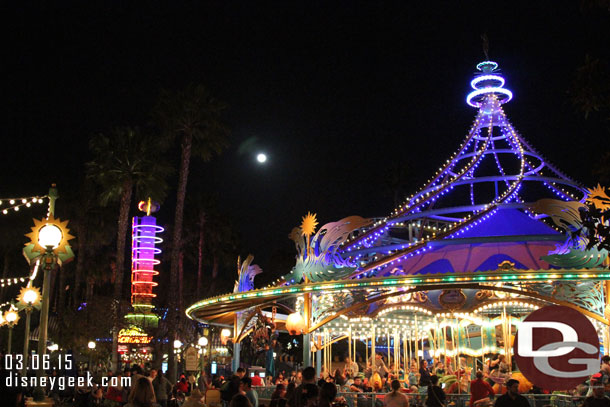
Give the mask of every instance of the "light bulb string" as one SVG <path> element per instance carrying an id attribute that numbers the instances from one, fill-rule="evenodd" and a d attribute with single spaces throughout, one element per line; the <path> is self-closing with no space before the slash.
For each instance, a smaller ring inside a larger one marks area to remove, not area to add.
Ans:
<path id="1" fill-rule="evenodd" d="M 44 199 L 48 198 L 48 194 L 43 196 L 39 196 L 20 198 L 0 198 L 0 207 L 1 211 L 4 215 L 8 214 L 11 210 L 15 212 L 19 211 L 23 207 L 31 207 L 33 203 L 43 203 Z M 4 203 L 8 203 L 8 206 L 1 208 L 6 204 Z"/>

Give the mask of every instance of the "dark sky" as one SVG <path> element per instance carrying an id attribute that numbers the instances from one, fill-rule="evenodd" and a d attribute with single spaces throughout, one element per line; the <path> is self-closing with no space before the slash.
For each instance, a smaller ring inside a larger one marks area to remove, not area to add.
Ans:
<path id="1" fill-rule="evenodd" d="M 610 31 L 609 13 L 603 9 L 583 13 L 577 1 L 362 2 L 358 1 L 290 2 L 233 1 L 111 2 L 82 2 L 78 8 L 59 5 L 65 2 L 14 2 L 1 13 L 1 114 L 2 158 L 0 166 L 2 196 L 44 193 L 51 182 L 58 182 L 60 190 L 78 188 L 90 135 L 118 125 L 146 124 L 161 88 L 179 88 L 190 82 L 203 82 L 230 107 L 225 118 L 233 133 L 232 146 L 222 157 L 209 164 L 195 163 L 189 187 L 210 189 L 232 216 L 241 233 L 241 256 L 252 252 L 263 270 L 276 249 L 292 250 L 287 235 L 308 211 L 316 212 L 322 224 L 350 215 L 385 216 L 393 209 L 393 196 L 386 180 L 395 168 L 410 168 L 403 181 L 405 192 L 413 192 L 461 144 L 476 112 L 464 102 L 476 64 L 483 60 L 480 33 L 488 32 L 491 59 L 497 61 L 515 98 L 504 108 L 518 131 L 551 161 L 580 181 L 592 183 L 591 168 L 601 150 L 606 149 L 608 133 L 598 117 L 585 121 L 571 106 L 568 92 L 576 70 L 587 54 L 608 59 Z M 268 165 L 257 166 L 253 155 L 259 150 L 269 153 Z M 247 139 L 254 148 L 243 155 L 237 151 Z M 171 200 L 161 210 L 169 221 L 173 214 Z"/>

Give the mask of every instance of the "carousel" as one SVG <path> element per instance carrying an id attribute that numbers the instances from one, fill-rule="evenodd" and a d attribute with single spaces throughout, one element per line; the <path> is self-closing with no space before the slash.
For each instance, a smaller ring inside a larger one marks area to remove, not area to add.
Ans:
<path id="1" fill-rule="evenodd" d="M 610 278 L 607 262 L 608 239 L 605 226 L 610 200 L 601 186 L 589 190 L 546 161 L 512 126 L 502 107 L 513 98 L 494 61 L 479 63 L 466 102 L 478 111 L 465 140 L 426 183 L 386 217 L 371 219 L 352 216 L 317 227 L 316 215 L 308 213 L 290 235 L 297 252 L 295 267 L 271 286 L 255 289 L 254 278 L 261 270 L 250 264 L 252 259 L 238 265 L 238 280 L 232 293 L 202 300 L 187 308 L 188 317 L 204 323 L 233 325 L 234 369 L 240 364 L 240 342 L 252 335 L 268 338 L 261 325 L 303 336 L 303 365 L 330 371 L 334 357 L 332 348 L 343 342 L 342 354 L 361 363 L 361 370 L 374 361 L 375 354 L 382 354 L 387 371 L 405 377 L 427 359 L 458 380 L 476 369 L 484 369 L 499 384 L 511 375 L 512 341 L 518 325 L 532 310 L 551 304 L 568 306 L 587 316 L 596 326 L 605 350 L 608 346 L 607 282 Z"/>

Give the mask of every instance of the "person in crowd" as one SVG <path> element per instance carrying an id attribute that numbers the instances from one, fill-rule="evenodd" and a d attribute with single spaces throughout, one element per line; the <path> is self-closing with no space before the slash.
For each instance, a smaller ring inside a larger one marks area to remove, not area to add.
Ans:
<path id="1" fill-rule="evenodd" d="M 433 374 L 430 378 L 427 393 L 426 405 L 429 407 L 443 407 L 446 400 L 446 396 L 442 388 L 438 386 L 439 377 Z"/>
<path id="2" fill-rule="evenodd" d="M 289 383 L 287 387 L 286 388 L 286 393 L 284 397 L 287 401 L 291 399 L 294 395 L 295 390 L 297 386 L 295 383 Z"/>
<path id="3" fill-rule="evenodd" d="M 229 407 L 253 407 L 248 399 L 245 395 L 238 393 L 233 396 L 231 400 L 230 399 Z"/>
<path id="4" fill-rule="evenodd" d="M 287 387 L 282 384 L 278 384 L 280 385 L 277 385 L 274 391 L 271 396 L 270 407 L 285 407 L 286 405 L 286 397 L 285 399 L 286 393 L 287 393 L 286 388 Z M 295 383 L 291 383 L 289 384 L 293 384 Z"/>
<path id="5" fill-rule="evenodd" d="M 117 386 L 109 385 L 106 392 L 105 398 L 120 404 L 126 403 L 127 399 L 127 395 L 122 385 L 121 384 L 122 376 L 120 373 L 116 376 L 117 382 Z"/>
<path id="6" fill-rule="evenodd" d="M 364 387 L 363 385 L 361 376 L 356 376 L 354 379 L 353 383 L 349 388 L 350 391 L 355 392 L 364 392 Z"/>
<path id="7" fill-rule="evenodd" d="M 292 397 L 287 398 L 287 405 L 290 407 L 304 407 L 305 401 L 303 394 L 305 390 L 305 386 L 312 385 L 315 387 L 315 380 L 316 372 L 314 368 L 310 366 L 303 369 L 302 374 L 302 384 L 296 387 Z M 316 395 L 317 398 L 317 392 Z"/>
<path id="8" fill-rule="evenodd" d="M 416 364 L 411 364 L 409 372 L 407 377 L 407 381 L 408 387 L 412 387 L 413 386 L 417 387 L 419 380 L 417 366 Z"/>
<path id="9" fill-rule="evenodd" d="M 249 400 L 252 406 L 253 407 L 258 407 L 258 395 L 256 391 L 252 389 L 252 379 L 248 377 L 243 377 L 241 380 L 241 384 L 240 391 L 244 393 Z"/>
<path id="10" fill-rule="evenodd" d="M 610 399 L 605 394 L 603 383 L 601 381 L 601 376 L 597 379 L 591 379 L 590 383 L 592 388 L 593 394 L 586 398 L 582 406 L 585 407 L 610 407 Z"/>
<path id="11" fill-rule="evenodd" d="M 204 403 L 203 400 L 204 394 L 198 389 L 194 389 L 189 396 L 182 405 L 181 407 L 204 407 Z"/>
<path id="12" fill-rule="evenodd" d="M 157 370 L 155 369 L 151 369 L 149 373 L 148 378 L 151 382 L 156 378 L 157 374 Z"/>
<path id="13" fill-rule="evenodd" d="M 237 370 L 235 374 L 225 382 L 224 382 L 220 388 L 222 401 L 230 402 L 235 395 L 240 392 L 241 380 L 245 375 L 246 372 L 245 369 L 240 367 Z"/>
<path id="14" fill-rule="evenodd" d="M 331 407 L 333 402 L 334 402 L 337 394 L 337 387 L 331 383 L 327 382 L 320 389 L 319 394 L 318 403 L 317 407 Z"/>
<path id="15" fill-rule="evenodd" d="M 491 385 L 483 379 L 483 372 L 479 370 L 476 373 L 476 379 L 471 382 L 470 387 L 471 396 L 470 399 L 470 407 L 473 407 L 475 402 L 488 398 L 493 397 L 495 393 Z"/>
<path id="16" fill-rule="evenodd" d="M 345 379 L 340 369 L 336 369 L 333 376 L 334 382 L 337 386 L 341 386 L 345 383 Z"/>
<path id="17" fill-rule="evenodd" d="M 431 376 L 428 367 L 426 359 L 422 359 L 419 370 L 419 387 L 425 387 L 430 385 Z"/>
<path id="18" fill-rule="evenodd" d="M 383 377 L 389 373 L 389 370 L 386 365 L 381 354 L 379 353 L 374 353 L 376 354 L 369 359 L 369 364 L 372 370 L 371 374 L 377 373 L 382 377 Z"/>
<path id="19" fill-rule="evenodd" d="M 259 371 L 255 371 L 254 374 L 254 376 L 252 378 L 252 386 L 263 386 L 263 381 L 261 377 Z"/>
<path id="20" fill-rule="evenodd" d="M 399 380 L 393 380 L 391 383 L 391 391 L 385 395 L 384 400 L 384 407 L 409 407 L 409 402 L 407 396 L 406 396 L 400 392 L 401 385 Z"/>
<path id="21" fill-rule="evenodd" d="M 303 379 L 302 375 L 302 371 L 300 370 L 299 370 L 296 375 L 296 378 L 295 383 L 297 386 L 301 384 Z"/>
<path id="22" fill-rule="evenodd" d="M 435 365 L 433 371 L 434 374 L 440 377 L 444 376 L 445 374 L 445 368 L 443 362 L 439 360 Z"/>
<path id="23" fill-rule="evenodd" d="M 87 407 L 95 407 L 102 406 L 104 401 L 103 400 L 103 389 L 99 386 L 94 386 L 89 394 L 87 405 Z"/>
<path id="24" fill-rule="evenodd" d="M 201 372 L 201 373 L 198 378 L 198 382 L 197 385 L 201 392 L 206 393 L 207 389 L 212 388 L 212 384 L 209 375 L 205 372 Z"/>
<path id="25" fill-rule="evenodd" d="M 134 365 L 130 370 L 131 372 L 132 384 L 136 383 L 140 377 L 144 377 L 143 375 L 142 368 L 138 365 Z"/>
<path id="26" fill-rule="evenodd" d="M 151 382 L 147 378 L 140 375 L 140 376 L 134 385 L 133 382 L 132 390 L 129 395 L 128 404 L 124 407 L 155 407 L 159 405 L 156 402 L 155 394 Z"/>
<path id="27" fill-rule="evenodd" d="M 171 394 L 172 388 L 171 382 L 167 379 L 161 370 L 158 370 L 156 376 L 152 382 L 155 395 L 158 403 L 163 407 L 167 407 L 168 399 L 169 395 Z"/>
<path id="28" fill-rule="evenodd" d="M 348 357 L 345 359 L 344 372 L 345 375 L 349 374 L 353 377 L 359 373 L 359 367 L 357 363 L 353 361 Z"/>
<path id="29" fill-rule="evenodd" d="M 186 378 L 187 377 L 182 376 L 179 381 L 176 385 L 176 390 L 186 395 L 189 391 L 189 384 Z"/>
<path id="30" fill-rule="evenodd" d="M 265 383 L 267 387 L 269 387 L 273 386 L 273 377 L 269 376 L 265 376 Z"/>
<path id="31" fill-rule="evenodd" d="M 602 376 L 601 384 L 604 388 L 605 389 L 605 393 L 607 396 L 610 395 L 610 356 L 606 355 L 604 355 L 601 360 L 601 365 L 600 372 Z"/>
<path id="32" fill-rule="evenodd" d="M 319 391 L 319 387 L 314 384 L 307 383 L 303 385 L 302 393 L 303 403 L 304 407 L 317 407 L 316 405 L 318 397 Z"/>
<path id="33" fill-rule="evenodd" d="M 513 379 L 509 379 L 506 383 L 507 393 L 497 398 L 494 407 L 529 407 L 530 405 L 527 399 L 523 396 L 519 394 L 519 381 Z"/>

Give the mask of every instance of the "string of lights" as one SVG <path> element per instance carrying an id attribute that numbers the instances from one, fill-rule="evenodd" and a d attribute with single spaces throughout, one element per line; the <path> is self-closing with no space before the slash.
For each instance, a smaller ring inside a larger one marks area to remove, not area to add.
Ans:
<path id="1" fill-rule="evenodd" d="M 44 199 L 48 198 L 48 196 L 43 196 L 28 197 L 18 198 L 0 198 L 0 208 L 3 214 L 5 215 L 12 211 L 17 212 L 23 207 L 27 207 L 28 208 L 32 206 L 32 204 L 39 204 L 43 203 Z"/>

